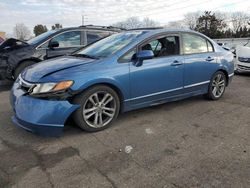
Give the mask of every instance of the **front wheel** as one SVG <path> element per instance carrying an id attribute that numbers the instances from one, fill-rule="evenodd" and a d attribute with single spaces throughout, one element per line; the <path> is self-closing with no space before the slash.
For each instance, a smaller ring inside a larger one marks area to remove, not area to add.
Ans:
<path id="1" fill-rule="evenodd" d="M 212 78 L 210 82 L 208 92 L 206 96 L 208 96 L 206 97 L 212 100 L 217 100 L 222 97 L 222 96 L 224 93 L 226 86 L 227 81 L 226 77 L 224 73 L 220 71 L 219 71 L 215 73 Z"/>
<path id="2" fill-rule="evenodd" d="M 73 117 L 77 125 L 84 130 L 90 132 L 94 132 L 102 130 L 110 126 L 112 122 L 116 119 L 119 113 L 120 107 L 120 101 L 118 96 L 116 92 L 112 89 L 111 88 L 104 85 L 98 85 L 100 86 L 95 86 L 89 89 L 83 93 L 79 95 L 74 99 L 74 103 L 79 104 L 81 107 L 74 113 Z"/>

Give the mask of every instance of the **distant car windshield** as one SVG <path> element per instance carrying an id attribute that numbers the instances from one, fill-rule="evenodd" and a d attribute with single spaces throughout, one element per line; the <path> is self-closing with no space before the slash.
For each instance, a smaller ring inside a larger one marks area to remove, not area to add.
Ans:
<path id="1" fill-rule="evenodd" d="M 109 56 L 115 53 L 121 49 L 126 46 L 137 38 L 144 33 L 141 31 L 131 31 L 133 32 L 128 32 L 115 34 L 101 40 L 87 47 L 82 50 L 78 51 L 77 54 L 80 55 L 98 58 L 104 58 Z"/>
<path id="2" fill-rule="evenodd" d="M 36 44 L 42 40 L 46 39 L 47 37 L 56 32 L 58 31 L 56 30 L 52 30 L 48 31 L 40 35 L 38 35 L 38 36 L 33 38 L 26 42 L 29 44 Z"/>

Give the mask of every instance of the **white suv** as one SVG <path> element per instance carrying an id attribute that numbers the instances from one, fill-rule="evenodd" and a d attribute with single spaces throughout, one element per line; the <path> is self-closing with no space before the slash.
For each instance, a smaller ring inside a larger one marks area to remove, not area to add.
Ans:
<path id="1" fill-rule="evenodd" d="M 236 53 L 235 68 L 235 72 L 237 73 L 246 72 L 250 72 L 250 42 L 245 45 L 243 46 L 237 46 L 236 49 Z"/>

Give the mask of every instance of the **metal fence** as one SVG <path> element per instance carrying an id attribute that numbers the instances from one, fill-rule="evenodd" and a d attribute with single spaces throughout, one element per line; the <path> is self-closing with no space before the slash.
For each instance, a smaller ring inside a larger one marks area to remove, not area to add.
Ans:
<path id="1" fill-rule="evenodd" d="M 250 38 L 226 38 L 222 39 L 213 39 L 215 42 L 224 46 L 226 46 L 230 48 L 234 48 L 239 45 L 243 45 L 242 46 L 248 43 L 249 41 L 250 43 Z"/>

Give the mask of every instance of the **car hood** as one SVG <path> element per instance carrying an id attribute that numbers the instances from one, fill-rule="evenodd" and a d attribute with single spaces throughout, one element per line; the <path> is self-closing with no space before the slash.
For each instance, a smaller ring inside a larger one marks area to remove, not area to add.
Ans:
<path id="1" fill-rule="evenodd" d="M 7 40 L 2 43 L 1 42 L 0 49 L 0 53 L 7 52 L 17 49 L 18 49 L 29 46 L 29 44 L 21 40 L 15 39 L 16 38 L 11 38 Z"/>
<path id="2" fill-rule="evenodd" d="M 236 51 L 237 56 L 239 57 L 246 58 L 250 58 L 250 47 L 244 46 L 237 46 Z"/>
<path id="3" fill-rule="evenodd" d="M 23 71 L 21 76 L 22 76 L 23 79 L 29 82 L 39 82 L 41 79 L 54 73 L 56 73 L 63 70 L 68 69 L 73 67 L 86 65 L 91 63 L 94 61 L 98 61 L 94 59 L 84 58 L 80 58 L 68 56 L 66 57 L 62 57 L 44 61 L 37 64 L 31 66 L 27 68 Z"/>

